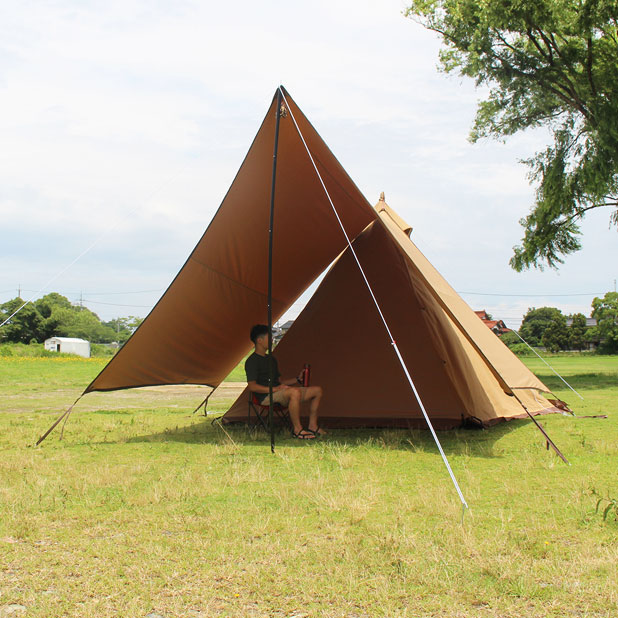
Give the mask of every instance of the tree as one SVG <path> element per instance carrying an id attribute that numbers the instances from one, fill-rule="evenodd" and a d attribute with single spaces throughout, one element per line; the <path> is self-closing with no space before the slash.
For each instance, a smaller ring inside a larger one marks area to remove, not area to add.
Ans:
<path id="1" fill-rule="evenodd" d="M 114 340 L 120 343 L 125 343 L 128 339 L 142 322 L 144 318 L 139 318 L 135 316 L 130 316 L 125 318 L 121 317 L 113 319 L 107 322 L 102 322 L 105 326 L 110 328 L 116 334 Z"/>
<path id="2" fill-rule="evenodd" d="M 38 341 L 41 336 L 41 328 L 43 320 L 41 316 L 34 305 L 28 303 L 14 316 L 0 330 L 0 340 L 13 343 L 29 343 L 33 340 Z M 0 305 L 0 323 L 13 314 L 13 312 L 23 305 L 24 301 L 21 298 L 17 297 Z"/>
<path id="3" fill-rule="evenodd" d="M 586 333 L 587 329 L 586 318 L 582 313 L 577 313 L 572 316 L 572 322 L 569 331 L 569 344 L 571 349 L 579 350 L 581 351 L 586 345 Z"/>
<path id="4" fill-rule="evenodd" d="M 63 309 L 70 311 L 75 310 L 68 298 L 55 292 L 52 292 L 35 301 L 34 305 L 42 317 L 42 322 L 40 331 L 40 340 L 42 341 L 59 334 L 61 325 L 58 310 Z"/>
<path id="5" fill-rule="evenodd" d="M 500 340 L 506 345 L 510 348 L 514 345 L 521 344 L 521 340 L 515 332 L 509 331 L 499 336 Z"/>
<path id="6" fill-rule="evenodd" d="M 533 346 L 542 344 L 542 339 L 545 331 L 552 323 L 556 319 L 564 318 L 559 309 L 551 307 L 543 307 L 539 308 L 530 308 L 524 317 L 519 332 L 523 339 Z"/>
<path id="7" fill-rule="evenodd" d="M 592 305 L 593 309 L 592 313 L 592 317 L 596 318 L 598 333 L 600 340 L 600 350 L 609 353 L 618 353 L 618 293 L 614 292 L 607 292 L 603 298 L 594 298 Z"/>
<path id="8" fill-rule="evenodd" d="M 537 182 L 536 200 L 529 215 L 520 222 L 524 229 L 522 244 L 514 248 L 511 266 L 518 271 L 534 266 L 541 268 L 546 263 L 553 268 L 564 261 L 561 257 L 580 249 L 578 223 L 590 209 L 611 207 L 610 221 L 618 227 L 618 4 L 613 0 L 433 0 L 414 0 L 405 13 L 442 37 L 445 47 L 440 53 L 441 67 L 446 72 L 457 71 L 462 75 L 474 78 L 478 86 L 489 86 L 489 94 L 479 105 L 470 138 L 473 142 L 484 137 L 503 139 L 524 129 L 543 126 L 551 131 L 553 143 L 527 161 L 531 182 Z"/>
<path id="9" fill-rule="evenodd" d="M 543 332 L 542 339 L 543 346 L 548 350 L 552 352 L 567 349 L 569 344 L 569 333 L 566 322 L 566 317 L 560 313 L 555 315 L 551 318 L 550 322 Z"/>
<path id="10" fill-rule="evenodd" d="M 75 306 L 64 296 L 56 292 L 52 292 L 35 301 L 24 306 L 0 331 L 0 341 L 30 343 L 31 341 L 42 342 L 46 339 L 55 336 L 83 338 L 92 342 L 107 343 L 114 341 L 124 342 L 140 324 L 142 319 L 134 316 L 119 318 L 103 324 L 95 313 L 84 307 Z M 23 299 L 16 298 L 0 305 L 0 323 L 23 304 Z M 123 337 L 117 337 L 120 329 Z"/>

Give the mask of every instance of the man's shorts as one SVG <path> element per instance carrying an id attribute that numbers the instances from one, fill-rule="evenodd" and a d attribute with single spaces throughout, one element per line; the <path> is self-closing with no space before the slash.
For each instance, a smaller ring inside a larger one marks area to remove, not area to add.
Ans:
<path id="1" fill-rule="evenodd" d="M 282 389 L 284 390 L 277 391 L 273 393 L 273 402 L 283 404 L 281 405 L 287 406 L 289 399 L 289 389 Z M 306 395 L 307 387 L 290 387 L 293 388 L 298 388 L 301 392 L 301 402 L 305 401 Z M 261 403 L 263 405 L 269 405 L 270 400 L 268 394 Z"/>

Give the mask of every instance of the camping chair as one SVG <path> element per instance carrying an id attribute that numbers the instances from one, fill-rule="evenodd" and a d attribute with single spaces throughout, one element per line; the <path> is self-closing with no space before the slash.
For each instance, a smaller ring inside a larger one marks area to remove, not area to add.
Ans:
<path id="1" fill-rule="evenodd" d="M 248 425 L 260 426 L 266 431 L 268 431 L 269 404 L 262 404 L 255 393 L 250 391 L 248 405 Z M 288 407 L 274 401 L 273 406 L 273 422 L 283 424 L 291 428 L 291 422 Z M 252 421 L 253 414 L 255 417 L 255 422 Z"/>

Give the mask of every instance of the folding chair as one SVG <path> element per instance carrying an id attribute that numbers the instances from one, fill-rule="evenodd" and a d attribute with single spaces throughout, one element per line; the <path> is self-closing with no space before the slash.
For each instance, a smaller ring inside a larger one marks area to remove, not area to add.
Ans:
<path id="1" fill-rule="evenodd" d="M 266 431 L 268 431 L 269 404 L 262 404 L 255 393 L 250 392 L 248 404 L 248 425 L 260 426 Z M 291 423 L 288 407 L 274 401 L 273 406 L 273 422 L 286 425 L 290 429 Z M 251 419 L 255 415 L 255 422 Z"/>

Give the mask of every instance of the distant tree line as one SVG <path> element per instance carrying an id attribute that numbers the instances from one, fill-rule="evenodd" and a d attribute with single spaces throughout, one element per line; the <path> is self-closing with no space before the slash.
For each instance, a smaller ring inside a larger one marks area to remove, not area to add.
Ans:
<path id="1" fill-rule="evenodd" d="M 595 298 L 592 303 L 592 310 L 591 317 L 596 319 L 598 325 L 587 327 L 586 322 L 586 317 L 580 312 L 566 317 L 559 309 L 552 307 L 530 308 L 524 317 L 518 334 L 531 346 L 541 346 L 552 352 L 563 350 L 583 350 L 593 347 L 604 353 L 614 354 L 618 352 L 618 292 L 609 292 L 602 298 Z M 524 345 L 515 333 L 505 333 L 500 339 L 511 348 Z M 567 317 L 572 319 L 571 325 L 567 327 Z"/>
<path id="2" fill-rule="evenodd" d="M 54 336 L 83 338 L 91 342 L 100 343 L 125 342 L 144 319 L 132 316 L 116 318 L 107 322 L 101 321 L 97 314 L 85 307 L 73 305 L 66 297 L 56 292 L 52 292 L 28 304 L 6 324 L 0 330 L 0 343 L 41 343 Z M 2 322 L 25 302 L 17 297 L 0 305 L 0 322 Z"/>

